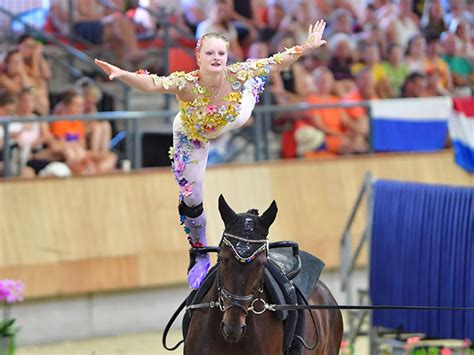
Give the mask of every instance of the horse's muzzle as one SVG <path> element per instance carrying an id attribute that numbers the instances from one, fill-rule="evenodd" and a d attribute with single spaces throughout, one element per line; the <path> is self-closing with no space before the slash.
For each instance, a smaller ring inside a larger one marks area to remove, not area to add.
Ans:
<path id="1" fill-rule="evenodd" d="M 222 320 L 221 324 L 221 328 L 222 336 L 223 334 L 225 342 L 235 343 L 239 342 L 244 335 L 245 335 L 246 329 L 246 325 L 236 327 L 227 325 Z"/>

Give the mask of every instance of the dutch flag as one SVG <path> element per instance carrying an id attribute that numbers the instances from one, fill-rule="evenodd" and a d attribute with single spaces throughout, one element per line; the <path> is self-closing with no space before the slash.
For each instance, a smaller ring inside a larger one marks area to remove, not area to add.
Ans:
<path id="1" fill-rule="evenodd" d="M 474 173 L 474 97 L 464 97 L 460 98 L 453 98 L 453 104 L 454 112 L 450 117 L 448 122 L 449 132 L 453 145 L 456 163 L 470 173 Z"/>
<path id="2" fill-rule="evenodd" d="M 375 100 L 371 101 L 371 109 L 373 136 L 373 143 L 375 151 L 381 151 L 385 152 L 394 151 L 436 151 L 444 148 L 446 144 L 448 135 L 447 120 L 451 116 L 452 106 L 452 100 L 448 97 L 431 97 L 429 98 L 412 98 L 381 100 Z"/>

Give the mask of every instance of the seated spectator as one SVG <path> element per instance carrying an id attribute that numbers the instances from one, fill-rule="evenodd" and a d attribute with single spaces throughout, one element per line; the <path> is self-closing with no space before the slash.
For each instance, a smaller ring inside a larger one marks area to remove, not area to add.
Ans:
<path id="1" fill-rule="evenodd" d="M 332 40 L 329 44 L 329 48 L 331 52 L 331 58 L 328 63 L 328 67 L 333 74 L 336 81 L 336 91 L 339 96 L 343 96 L 354 88 L 354 78 L 352 74 L 351 68 L 354 63 L 353 57 L 354 45 L 347 35 L 343 34 L 338 34 L 332 38 Z"/>
<path id="2" fill-rule="evenodd" d="M 384 18 L 384 22 L 387 25 L 381 25 L 386 33 L 387 39 L 387 43 L 398 43 L 404 50 L 407 48 L 408 42 L 413 36 L 420 33 L 419 28 L 419 19 L 416 14 L 412 10 L 412 0 L 399 0 L 398 3 L 394 3 L 392 12 L 391 10 Z"/>
<path id="3" fill-rule="evenodd" d="M 169 28 L 169 35 L 173 40 L 177 40 L 183 38 L 183 33 L 187 33 L 191 36 L 195 33 L 186 25 L 180 2 L 176 1 L 162 0 L 139 0 L 137 5 L 132 8 L 129 8 L 126 13 L 129 18 L 131 18 L 135 26 L 135 32 L 140 35 L 141 38 L 153 38 L 160 27 L 159 20 L 163 11 L 167 18 L 173 26 Z M 129 1 L 129 7 L 131 6 Z"/>
<path id="4" fill-rule="evenodd" d="M 34 86 L 36 90 L 37 100 L 36 111 L 43 116 L 49 114 L 50 110 L 49 94 L 48 83 L 51 78 L 51 69 L 49 64 L 43 54 L 43 45 L 35 40 L 30 35 L 26 34 L 19 38 L 17 47 L 23 58 L 27 74 L 35 81 Z"/>
<path id="5" fill-rule="evenodd" d="M 312 122 L 317 128 L 325 133 L 325 145 L 327 150 L 334 153 L 341 154 L 365 152 L 367 151 L 366 135 L 351 129 L 355 126 L 351 123 L 351 119 L 343 108 L 339 107 L 334 108 L 312 109 L 310 112 Z M 317 87 L 317 94 L 308 96 L 307 102 L 311 104 L 331 104 L 341 102 L 340 98 L 334 95 L 334 78 L 332 72 L 328 69 L 324 67 L 320 67 L 312 73 Z"/>
<path id="6" fill-rule="evenodd" d="M 449 0 L 449 11 L 445 13 L 444 18 L 444 23 L 449 26 L 452 22 L 457 21 L 461 21 L 466 20 L 471 26 L 474 25 L 474 15 L 472 10 L 467 9 L 470 3 L 472 7 L 474 3 L 472 0 L 467 1 L 465 0 Z"/>
<path id="7" fill-rule="evenodd" d="M 426 89 L 428 84 L 426 75 L 422 73 L 416 72 L 411 72 L 406 79 L 402 87 L 402 97 L 406 98 L 421 97 L 426 97 L 427 95 Z"/>
<path id="8" fill-rule="evenodd" d="M 358 13 L 354 5 L 354 2 L 346 0 L 337 0 L 333 1 L 321 0 L 316 0 L 315 3 L 317 8 L 318 18 L 329 18 L 333 14 L 336 9 L 342 9 L 346 11 L 354 18 L 358 18 Z"/>
<path id="9" fill-rule="evenodd" d="M 15 115 L 17 100 L 16 96 L 12 94 L 5 91 L 0 91 L 0 117 L 5 116 L 9 116 L 11 117 Z M 27 178 L 31 178 L 35 176 L 35 172 L 32 168 L 27 166 L 23 166 L 17 171 L 16 171 L 19 164 L 14 164 L 17 162 L 11 162 L 10 160 L 11 173 L 20 177 Z M 4 150 L 4 133 L 3 126 L 0 126 L 0 176 L 4 176 L 3 148 Z M 21 131 L 21 126 L 17 123 L 13 123 L 9 125 L 9 138 L 12 143 L 15 140 Z"/>
<path id="10" fill-rule="evenodd" d="M 391 90 L 387 78 L 386 74 L 380 61 L 380 54 L 378 46 L 374 44 L 363 44 L 361 48 L 362 58 L 362 63 L 355 63 L 351 69 L 354 76 L 360 71 L 365 68 L 369 69 L 372 73 L 377 94 L 377 96 L 381 98 L 385 98 L 392 97 Z"/>
<path id="11" fill-rule="evenodd" d="M 365 14 L 365 17 L 361 20 L 360 24 L 361 28 L 365 28 L 367 26 L 375 25 L 379 26 L 379 21 L 376 14 L 376 7 L 373 1 L 367 3 Z"/>
<path id="12" fill-rule="evenodd" d="M 260 20 L 257 13 L 259 0 L 228 0 L 231 10 L 231 14 L 230 16 L 238 32 L 238 39 L 244 51 L 258 38 L 258 28 L 263 27 L 263 23 Z"/>
<path id="13" fill-rule="evenodd" d="M 114 54 L 118 62 L 122 62 L 126 66 L 135 65 L 145 58 L 145 52 L 139 48 L 132 22 L 120 11 L 111 11 L 110 8 L 105 7 L 100 0 L 73 0 L 71 3 L 73 7 L 72 12 L 74 24 L 67 34 L 71 31 L 85 40 L 95 45 L 99 45 L 103 44 L 110 47 Z M 54 0 L 51 5 L 51 16 L 57 17 L 56 22 L 69 22 L 69 13 L 68 2 L 60 0 Z M 65 30 L 67 26 L 63 26 Z"/>
<path id="14" fill-rule="evenodd" d="M 459 40 L 455 34 L 448 32 L 444 32 L 441 36 L 441 41 L 444 51 L 444 55 L 442 55 L 442 59 L 447 63 L 451 72 L 453 80 L 453 90 L 456 95 L 467 96 L 473 94 L 471 89 L 474 82 L 474 69 L 470 62 L 465 58 L 459 55 L 458 49 L 459 47 Z"/>
<path id="15" fill-rule="evenodd" d="M 249 47 L 248 54 L 248 58 L 251 59 L 260 59 L 265 58 L 269 56 L 269 46 L 267 42 L 261 40 L 257 40 Z"/>
<path id="16" fill-rule="evenodd" d="M 408 43 L 406 52 L 405 61 L 408 65 L 410 73 L 415 72 L 425 73 L 426 49 L 426 40 L 421 34 L 417 34 L 411 38 Z"/>
<path id="17" fill-rule="evenodd" d="M 470 23 L 471 27 L 474 27 L 474 1 L 472 0 L 467 0 L 466 9 L 466 10 L 464 13 L 465 16 L 468 22 Z"/>
<path id="18" fill-rule="evenodd" d="M 289 33 L 295 39 L 296 43 L 303 43 L 307 40 L 308 30 L 309 26 L 314 24 L 314 8 L 310 8 L 310 3 L 304 2 L 299 2 L 292 7 L 290 11 L 287 15 L 282 22 L 281 26 L 281 30 Z"/>
<path id="19" fill-rule="evenodd" d="M 387 48 L 386 61 L 382 62 L 382 67 L 385 72 L 392 96 L 393 97 L 397 97 L 401 96 L 401 88 L 405 80 L 408 75 L 409 71 L 408 65 L 403 61 L 403 54 L 400 45 L 393 43 Z"/>
<path id="20" fill-rule="evenodd" d="M 431 69 L 433 70 L 427 70 L 427 79 L 426 88 L 425 92 L 427 97 L 436 96 L 451 96 L 451 92 L 450 92 L 441 85 L 441 76 L 439 71 L 435 68 Z"/>
<path id="21" fill-rule="evenodd" d="M 199 23 L 196 30 L 196 38 L 198 39 L 202 37 L 202 35 L 212 32 L 216 32 L 224 35 L 229 41 L 229 56 L 231 60 L 238 61 L 243 59 L 243 52 L 238 41 L 238 35 L 237 30 L 230 18 L 231 10 L 230 6 L 226 0 L 212 0 L 209 10 L 209 18 Z"/>
<path id="22" fill-rule="evenodd" d="M 308 74 L 303 65 L 298 60 L 288 68 L 277 73 L 276 76 L 280 76 L 282 88 L 281 87 L 281 92 L 286 98 L 281 103 L 289 103 L 300 102 L 304 99 L 308 92 L 305 78 Z M 286 48 L 290 48 L 296 45 L 294 38 L 290 35 L 284 35 L 281 37 L 276 37 L 275 39 L 278 44 L 277 47 L 277 52 L 283 52 Z M 279 79 L 274 79 L 275 85 L 279 85 Z"/>
<path id="23" fill-rule="evenodd" d="M 85 122 L 86 132 L 87 148 L 96 153 L 105 153 L 109 151 L 109 145 L 112 134 L 112 129 L 109 121 L 89 120 Z M 91 81 L 86 81 L 81 87 L 84 98 L 84 114 L 94 114 L 98 112 L 97 107 L 97 103 L 101 100 L 102 94 L 101 90 Z"/>
<path id="24" fill-rule="evenodd" d="M 356 76 L 356 84 L 355 89 L 350 92 L 343 97 L 343 101 L 352 102 L 368 101 L 378 99 L 377 95 L 372 71 L 368 69 L 362 69 Z M 368 137 L 369 127 L 369 119 L 365 107 L 355 106 L 345 110 L 351 119 L 349 128 L 353 131 L 366 137 Z"/>
<path id="25" fill-rule="evenodd" d="M 385 53 L 387 45 L 385 33 L 382 29 L 378 24 L 367 24 L 362 30 L 362 31 L 357 34 L 359 41 L 363 43 L 376 45 L 379 49 L 381 53 Z"/>
<path id="26" fill-rule="evenodd" d="M 56 121 L 50 124 L 51 131 L 58 140 L 63 143 L 66 149 L 66 162 L 75 174 L 91 174 L 109 172 L 114 170 L 117 158 L 112 152 L 93 152 L 87 149 L 86 145 L 85 136 L 86 129 L 85 124 L 81 121 L 69 120 L 71 121 Z M 84 97 L 76 91 L 69 91 L 65 93 L 60 114 L 69 115 L 80 115 L 84 114 Z"/>
<path id="27" fill-rule="evenodd" d="M 427 38 L 427 52 L 425 62 L 425 71 L 430 77 L 430 83 L 436 87 L 438 92 L 443 92 L 448 95 L 453 89 L 452 76 L 449 68 L 447 64 L 441 57 L 439 54 L 440 50 L 439 40 L 436 38 Z M 434 80 L 436 78 L 440 81 L 435 84 Z"/>
<path id="28" fill-rule="evenodd" d="M 191 29 L 192 33 L 196 33 L 196 29 L 200 22 L 204 21 L 208 17 L 206 16 L 209 0 L 180 0 L 181 7 L 185 22 L 188 26 Z"/>
<path id="29" fill-rule="evenodd" d="M 28 75 L 26 67 L 22 56 L 18 50 L 14 49 L 9 51 L 4 59 L 4 63 L 3 70 L 0 74 L 0 88 L 4 90 L 13 95 L 17 95 L 25 88 L 33 88 L 35 83 L 33 78 L 29 75 Z M 35 93 L 35 98 L 38 103 L 39 100 Z M 35 108 L 39 106 L 36 103 Z"/>
<path id="30" fill-rule="evenodd" d="M 462 19 L 460 20 L 455 20 L 450 24 L 449 29 L 450 32 L 455 34 L 459 40 L 460 49 L 459 50 L 459 55 L 473 62 L 474 60 L 474 49 L 471 36 L 472 28 L 468 21 Z"/>
<path id="31" fill-rule="evenodd" d="M 282 23 L 285 16 L 285 10 L 282 4 L 278 1 L 273 1 L 268 4 L 265 10 L 264 17 L 264 27 L 260 29 L 260 36 L 266 41 L 271 42 L 274 36 L 281 31 Z M 276 47 L 271 47 L 269 52 L 276 52 Z"/>
<path id="32" fill-rule="evenodd" d="M 351 13 L 347 10 L 342 8 L 337 8 L 332 14 L 329 22 L 330 24 L 328 31 L 328 42 L 330 42 L 333 36 L 337 34 L 342 33 L 351 36 L 354 34 L 353 27 L 354 20 Z"/>
<path id="33" fill-rule="evenodd" d="M 444 20 L 444 16 L 445 17 L 443 8 L 439 0 L 430 0 L 425 2 L 424 10 L 420 24 L 421 31 L 425 38 L 431 37 L 438 38 L 441 34 L 443 32 L 447 30 Z"/>
<path id="34" fill-rule="evenodd" d="M 385 20 L 392 20 L 393 17 L 395 17 L 397 12 L 399 11 L 393 1 L 389 0 L 372 0 L 371 3 L 373 4 L 374 8 L 375 17 L 376 17 L 378 23 L 382 22 Z"/>
<path id="35" fill-rule="evenodd" d="M 21 151 L 21 165 L 31 167 L 37 174 L 49 164 L 54 158 L 52 152 L 53 145 L 51 141 L 51 136 L 46 122 L 33 121 L 31 122 L 22 122 L 17 124 L 21 126 L 19 133 L 15 136 L 15 141 L 18 145 Z M 21 118 L 34 119 L 38 116 L 34 112 L 34 96 L 31 89 L 25 89 L 20 92 L 16 109 L 16 115 Z M 44 156 L 40 159 L 36 154 L 43 150 L 45 151 L 40 154 Z M 46 150 L 50 150 L 50 154 L 46 154 Z"/>

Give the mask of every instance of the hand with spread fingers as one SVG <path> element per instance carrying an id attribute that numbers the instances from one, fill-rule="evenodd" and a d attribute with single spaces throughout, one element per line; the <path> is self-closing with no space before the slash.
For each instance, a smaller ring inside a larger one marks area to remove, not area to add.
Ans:
<path id="1" fill-rule="evenodd" d="M 125 71 L 121 69 L 104 61 L 96 59 L 95 58 L 95 63 L 107 74 L 110 80 L 112 80 L 121 76 L 124 72 Z"/>
<path id="2" fill-rule="evenodd" d="M 323 20 L 318 20 L 313 27 L 313 25 L 310 25 L 308 32 L 308 37 L 306 41 L 305 46 L 309 48 L 314 49 L 321 47 L 321 46 L 326 44 L 327 42 L 326 40 L 322 40 L 322 36 L 327 23 Z"/>

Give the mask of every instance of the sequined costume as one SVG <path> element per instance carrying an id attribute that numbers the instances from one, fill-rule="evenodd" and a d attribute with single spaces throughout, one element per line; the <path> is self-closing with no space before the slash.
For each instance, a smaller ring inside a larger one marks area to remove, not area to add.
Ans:
<path id="1" fill-rule="evenodd" d="M 230 84 L 231 90 L 223 99 L 226 104 L 214 105 L 211 93 L 200 83 L 199 72 L 195 71 L 190 73 L 176 72 L 167 77 L 160 77 L 152 75 L 153 80 L 161 84 L 166 90 L 174 85 L 179 91 L 192 89 L 194 99 L 190 101 L 182 101 L 178 99 L 179 111 L 173 122 L 173 146 L 170 150 L 170 157 L 172 161 L 172 170 L 179 188 L 180 212 L 180 219 L 192 248 L 207 245 L 206 236 L 206 218 L 202 206 L 202 196 L 203 182 L 209 149 L 210 141 L 224 133 L 241 126 L 249 119 L 270 72 L 271 66 L 282 62 L 282 54 L 277 54 L 269 58 L 232 64 L 226 68 L 226 77 Z M 188 280 L 191 288 L 198 288 L 206 274 L 209 267 L 209 256 L 203 253 L 197 256 L 195 264 L 191 265 L 188 275 Z M 300 54 L 301 50 L 298 46 L 285 51 L 290 54 Z"/>

